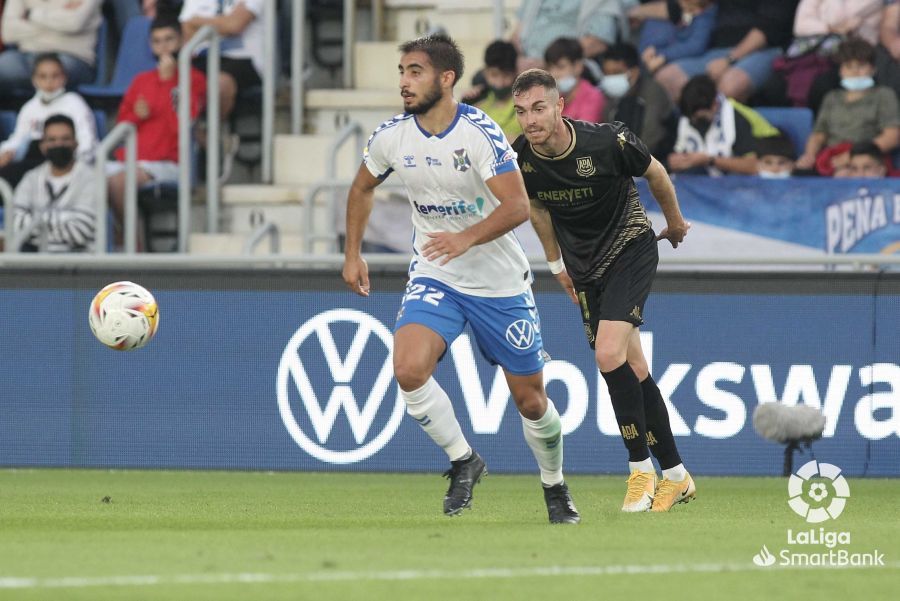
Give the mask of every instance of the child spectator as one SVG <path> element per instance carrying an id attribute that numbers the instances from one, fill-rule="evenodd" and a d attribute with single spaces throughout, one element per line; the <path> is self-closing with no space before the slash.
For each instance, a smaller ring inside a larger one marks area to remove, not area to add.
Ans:
<path id="1" fill-rule="evenodd" d="M 582 77 L 584 70 L 584 56 L 581 44 L 574 38 L 558 38 L 548 46 L 544 56 L 549 72 L 556 80 L 559 91 L 565 102 L 562 115 L 573 119 L 597 123 L 601 121 L 605 104 L 605 96 Z"/>
<path id="2" fill-rule="evenodd" d="M 675 152 L 669 156 L 669 169 L 676 172 L 705 173 L 713 176 L 731 173 L 736 174 L 755 175 L 758 170 L 756 155 L 757 138 L 777 136 L 780 132 L 753 110 L 717 92 L 714 81 L 708 76 L 700 75 L 691 79 L 685 87 L 681 99 L 682 116 L 679 121 Z"/>
<path id="3" fill-rule="evenodd" d="M 780 179 L 790 177 L 793 173 L 796 157 L 794 146 L 788 137 L 781 135 L 757 139 L 756 143 L 757 165 L 757 174 L 763 179 Z"/>
<path id="4" fill-rule="evenodd" d="M 135 123 L 137 130 L 137 184 L 141 186 L 153 180 L 162 181 L 173 181 L 178 179 L 178 160 L 179 156 L 178 133 L 179 128 L 176 102 L 178 89 L 177 57 L 182 45 L 181 25 L 175 18 L 163 16 L 153 20 L 150 29 L 150 43 L 152 52 L 158 59 L 158 68 L 138 74 L 131 83 L 119 108 L 118 121 Z M 109 181 L 109 196 L 115 213 L 121 220 L 125 193 L 125 176 L 121 163 L 111 165 Z M 206 80 L 204 74 L 192 68 L 191 79 L 191 118 L 196 118 L 202 109 L 206 95 Z M 116 156 L 120 161 L 124 160 L 124 149 L 119 149 Z"/>
<path id="5" fill-rule="evenodd" d="M 886 156 L 877 145 L 872 142 L 867 141 L 854 144 L 850 151 L 850 158 L 849 165 L 850 177 L 865 178 L 882 178 L 887 176 L 891 172 L 889 157 Z"/>
<path id="6" fill-rule="evenodd" d="M 483 96 L 475 105 L 483 111 L 499 125 L 509 141 L 515 140 L 522 132 L 515 114 L 511 89 L 516 76 L 517 51 L 512 43 L 498 40 L 493 42 L 486 48 L 484 57 L 485 67 L 482 73 L 485 83 Z"/>
<path id="7" fill-rule="evenodd" d="M 664 158 L 672 149 L 677 119 L 675 108 L 665 91 L 655 79 L 641 70 L 637 49 L 631 44 L 621 43 L 612 46 L 603 56 L 601 64 L 604 75 L 600 85 L 606 96 L 605 121 L 621 121 L 646 144 L 651 154 Z"/>
<path id="8" fill-rule="evenodd" d="M 651 19 L 646 21 L 641 30 L 639 47 L 644 64 L 652 74 L 671 61 L 700 55 L 707 51 L 715 22 L 717 10 L 714 0 L 677 0 L 681 10 L 681 18 L 676 24 L 669 20 Z"/>
<path id="9" fill-rule="evenodd" d="M 17 185 L 27 171 L 44 162 L 40 147 L 44 132 L 44 122 L 47 117 L 57 114 L 65 115 L 74 121 L 79 157 L 83 162 L 92 160 L 97 141 L 95 120 L 92 112 L 82 97 L 75 92 L 66 92 L 67 77 L 61 60 L 57 54 L 43 54 L 35 58 L 32 80 L 36 93 L 22 108 L 18 114 L 14 131 L 0 146 L 0 177 L 6 180 L 13 187 Z"/>
<path id="10" fill-rule="evenodd" d="M 47 161 L 28 172 L 15 190 L 13 206 L 14 229 L 17 236 L 29 229 L 30 233 L 21 250 L 30 251 L 45 250 L 49 252 L 75 252 L 89 250 L 94 239 L 95 211 L 95 182 L 93 170 L 75 157 L 77 146 L 74 123 L 67 115 L 53 115 L 44 120 L 41 149 Z"/>
<path id="11" fill-rule="evenodd" d="M 892 89 L 876 85 L 873 78 L 875 57 L 874 48 L 867 42 L 858 38 L 851 38 L 840 45 L 835 55 L 840 65 L 841 85 L 844 90 L 835 90 L 827 94 L 820 110 L 812 133 L 807 141 L 804 153 L 797 161 L 798 168 L 809 169 L 814 166 L 818 155 L 830 146 L 843 142 L 855 143 L 872 140 L 884 153 L 889 153 L 896 148 L 900 139 L 900 111 L 896 95 Z"/>

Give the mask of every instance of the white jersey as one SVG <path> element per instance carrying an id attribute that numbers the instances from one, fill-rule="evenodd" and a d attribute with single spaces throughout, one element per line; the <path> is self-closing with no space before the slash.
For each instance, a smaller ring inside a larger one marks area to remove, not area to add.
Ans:
<path id="1" fill-rule="evenodd" d="M 96 123 L 93 113 L 83 98 L 75 92 L 67 92 L 47 103 L 43 102 L 37 94 L 22 106 L 18 114 L 14 131 L 0 146 L 0 154 L 9 150 L 17 152 L 31 143 L 42 139 L 45 120 L 52 115 L 61 114 L 69 117 L 74 121 L 77 145 L 77 156 L 84 161 L 92 161 L 97 142 Z"/>
<path id="2" fill-rule="evenodd" d="M 429 240 L 427 234 L 437 232 L 460 232 L 488 217 L 500 204 L 485 182 L 495 176 L 518 169 L 516 155 L 497 124 L 477 108 L 460 103 L 455 119 L 443 133 L 435 136 L 422 129 L 412 114 L 399 115 L 379 126 L 370 137 L 363 157 L 365 165 L 376 178 L 383 179 L 394 171 L 405 185 L 412 208 L 412 219 L 414 227 L 413 256 L 410 266 L 410 279 L 427 277 L 436 279 L 465 294 L 489 297 L 515 296 L 528 290 L 532 280 L 528 261 L 514 233 L 508 232 L 492 241 L 476 246 L 442 266 L 425 258 L 421 249 Z"/>

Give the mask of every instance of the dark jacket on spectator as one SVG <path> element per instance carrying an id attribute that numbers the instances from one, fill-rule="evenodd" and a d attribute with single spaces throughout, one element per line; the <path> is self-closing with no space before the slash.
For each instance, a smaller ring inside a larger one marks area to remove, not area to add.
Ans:
<path id="1" fill-rule="evenodd" d="M 711 48 L 734 47 L 755 27 L 765 34 L 768 47 L 779 47 L 786 48 L 792 40 L 793 22 L 799 0 L 719 0 L 717 21 L 712 36 Z"/>

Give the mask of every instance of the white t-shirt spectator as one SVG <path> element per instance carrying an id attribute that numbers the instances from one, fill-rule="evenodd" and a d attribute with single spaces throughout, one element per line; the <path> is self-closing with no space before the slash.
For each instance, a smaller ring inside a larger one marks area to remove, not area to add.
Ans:
<path id="1" fill-rule="evenodd" d="M 194 17 L 213 17 L 220 14 L 228 16 L 240 3 L 255 16 L 240 35 L 222 39 L 221 43 L 222 55 L 230 58 L 241 59 L 250 59 L 258 74 L 262 74 L 264 61 L 264 30 L 262 17 L 265 7 L 265 0 L 185 0 L 183 7 L 178 19 L 183 22 L 187 21 Z M 204 43 L 200 48 L 206 48 Z"/>
<path id="2" fill-rule="evenodd" d="M 91 162 L 97 143 L 96 123 L 93 113 L 83 98 L 77 93 L 67 92 L 47 103 L 43 102 L 37 95 L 25 103 L 18 114 L 14 131 L 0 146 L 0 154 L 9 150 L 17 152 L 22 151 L 33 141 L 42 139 L 44 122 L 48 117 L 58 114 L 68 116 L 75 123 L 78 159 Z"/>

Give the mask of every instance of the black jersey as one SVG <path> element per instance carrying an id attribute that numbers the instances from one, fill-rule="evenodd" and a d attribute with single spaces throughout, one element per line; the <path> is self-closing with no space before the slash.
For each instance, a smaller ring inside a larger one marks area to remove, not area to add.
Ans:
<path id="1" fill-rule="evenodd" d="M 572 134 L 572 141 L 568 149 L 557 157 L 544 156 L 530 146 L 523 134 L 513 144 L 531 202 L 548 209 L 568 273 L 577 283 L 599 279 L 627 244 L 650 229 L 650 222 L 640 201 L 632 176 L 642 176 L 650 165 L 651 156 L 644 143 L 621 122 L 599 124 L 563 119 Z"/>

